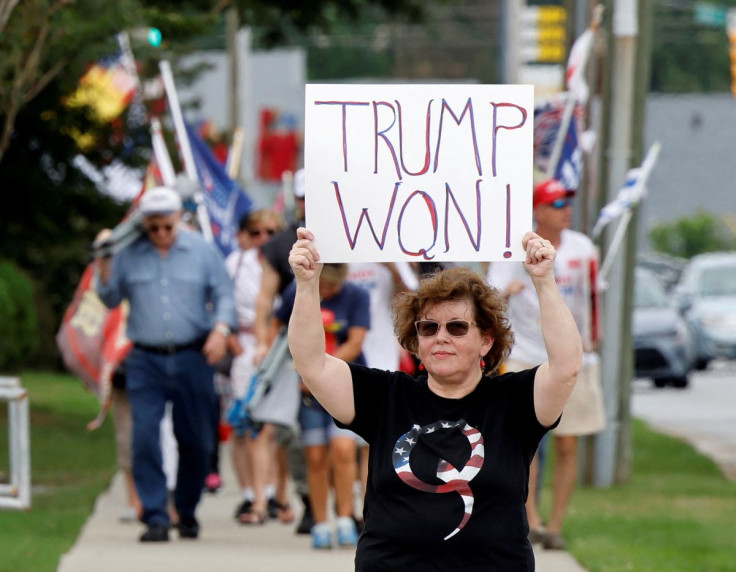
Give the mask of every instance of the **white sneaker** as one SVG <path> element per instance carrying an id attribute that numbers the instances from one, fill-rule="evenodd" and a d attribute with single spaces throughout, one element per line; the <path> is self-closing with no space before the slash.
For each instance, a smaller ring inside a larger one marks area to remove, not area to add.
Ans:
<path id="1" fill-rule="evenodd" d="M 344 547 L 357 545 L 358 538 L 357 529 L 354 520 L 350 517 L 340 517 L 336 519 L 337 538 L 339 546 Z"/>

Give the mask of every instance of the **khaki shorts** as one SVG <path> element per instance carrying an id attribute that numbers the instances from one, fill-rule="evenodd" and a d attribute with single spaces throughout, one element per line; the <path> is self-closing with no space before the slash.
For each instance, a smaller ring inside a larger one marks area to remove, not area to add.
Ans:
<path id="1" fill-rule="evenodd" d="M 559 425 L 552 431 L 555 435 L 564 436 L 580 436 L 589 435 L 600 432 L 605 426 L 605 414 L 600 376 L 600 368 L 598 364 L 583 367 L 578 377 L 577 383 L 566 404 Z M 520 371 L 526 369 L 531 369 L 534 365 L 526 364 L 510 358 L 505 364 L 506 371 Z"/>

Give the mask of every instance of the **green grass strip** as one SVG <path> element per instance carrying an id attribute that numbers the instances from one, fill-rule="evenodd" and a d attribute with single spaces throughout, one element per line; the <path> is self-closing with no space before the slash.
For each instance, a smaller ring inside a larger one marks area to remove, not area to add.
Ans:
<path id="1" fill-rule="evenodd" d="M 579 488 L 575 492 L 565 527 L 569 551 L 591 572 L 635 570 L 639 572 L 732 571 L 736 569 L 736 483 L 728 480 L 714 462 L 698 453 L 690 446 L 679 440 L 653 432 L 641 421 L 635 420 L 633 427 L 634 453 L 633 475 L 629 482 L 609 489 Z M 544 499 L 549 502 L 549 488 Z"/>
<path id="2" fill-rule="evenodd" d="M 78 379 L 68 375 L 49 373 L 27 373 L 22 376 L 22 384 L 29 391 L 31 416 L 32 509 L 27 512 L 0 510 L 0 571 L 55 571 L 61 555 L 71 548 L 93 507 L 96 497 L 108 487 L 116 467 L 112 419 L 108 419 L 100 430 L 89 432 L 84 428 L 96 415 L 100 407 L 96 397 L 86 392 Z M 7 407 L 0 405 L 0 473 L 6 483 L 9 460 Z"/>

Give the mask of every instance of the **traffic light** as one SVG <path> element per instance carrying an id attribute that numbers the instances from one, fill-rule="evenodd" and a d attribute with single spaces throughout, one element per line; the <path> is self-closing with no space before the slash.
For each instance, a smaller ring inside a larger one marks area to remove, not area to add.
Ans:
<path id="1" fill-rule="evenodd" d="M 150 45 L 154 47 L 159 47 L 162 42 L 162 36 L 161 32 L 158 28 L 154 27 L 149 27 L 147 31 L 147 40 Z"/>

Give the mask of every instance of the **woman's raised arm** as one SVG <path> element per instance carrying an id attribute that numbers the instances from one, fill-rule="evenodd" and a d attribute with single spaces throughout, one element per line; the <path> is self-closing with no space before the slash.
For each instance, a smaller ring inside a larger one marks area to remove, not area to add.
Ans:
<path id="1" fill-rule="evenodd" d="M 535 380 L 534 399 L 537 418 L 542 425 L 549 426 L 556 421 L 563 409 L 574 387 L 582 365 L 582 344 L 576 324 L 559 291 L 553 272 L 556 251 L 551 243 L 532 232 L 528 232 L 523 239 L 523 245 L 526 251 L 525 269 L 529 274 L 535 287 L 539 302 L 542 333 L 546 348 L 548 360 L 537 369 Z"/>
<path id="2" fill-rule="evenodd" d="M 325 337 L 320 309 L 319 286 L 319 277 L 321 270 L 318 253 L 313 244 L 314 235 L 310 230 L 300 227 L 297 231 L 297 239 L 290 253 L 289 260 L 296 279 L 296 294 L 288 330 L 289 345 L 293 359 L 294 367 L 316 399 L 337 420 L 344 423 L 351 423 L 355 416 L 352 381 L 350 370 L 346 362 L 325 353 Z"/>

